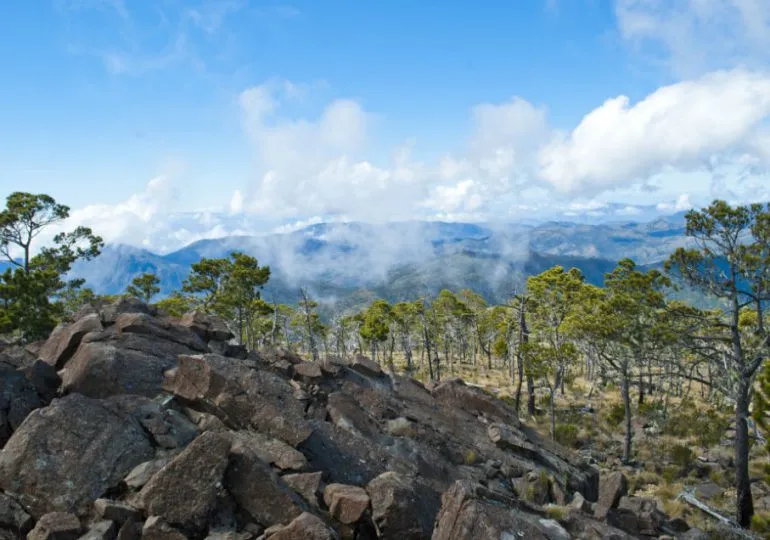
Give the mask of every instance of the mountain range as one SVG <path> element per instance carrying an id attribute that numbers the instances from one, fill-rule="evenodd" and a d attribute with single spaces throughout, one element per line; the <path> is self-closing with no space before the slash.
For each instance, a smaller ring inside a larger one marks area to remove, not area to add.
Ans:
<path id="1" fill-rule="evenodd" d="M 134 277 L 145 272 L 156 273 L 160 279 L 161 297 L 180 288 L 193 263 L 204 257 L 224 257 L 236 250 L 258 257 L 260 264 L 271 265 L 271 277 L 263 296 L 271 302 L 295 303 L 300 287 L 306 287 L 321 301 L 344 305 L 358 305 L 378 296 L 393 301 L 436 293 L 443 288 L 471 288 L 494 302 L 502 301 L 522 286 L 527 276 L 536 274 L 556 264 L 581 269 L 590 283 L 601 284 L 605 272 L 610 271 L 621 258 L 629 257 L 644 266 L 660 264 L 676 247 L 686 245 L 682 213 L 645 222 L 583 223 L 561 221 L 536 224 L 483 224 L 428 222 L 402 222 L 382 224 L 348 223 L 322 223 L 289 233 L 248 236 L 244 235 L 197 241 L 172 253 L 160 254 L 127 245 L 107 245 L 97 260 L 76 263 L 72 276 L 85 278 L 88 286 L 102 294 L 121 293 Z"/>

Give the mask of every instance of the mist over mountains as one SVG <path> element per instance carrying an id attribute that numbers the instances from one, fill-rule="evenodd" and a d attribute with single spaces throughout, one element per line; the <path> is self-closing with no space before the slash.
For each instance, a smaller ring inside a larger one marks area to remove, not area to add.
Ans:
<path id="1" fill-rule="evenodd" d="M 122 293 L 133 277 L 146 272 L 156 273 L 160 279 L 161 296 L 180 288 L 192 264 L 202 258 L 223 257 L 234 251 L 242 251 L 271 266 L 272 275 L 263 296 L 271 302 L 295 303 L 299 287 L 307 287 L 320 301 L 356 305 L 378 296 L 393 301 L 434 294 L 443 288 L 457 289 L 470 288 L 482 294 L 490 301 L 502 301 L 522 286 L 527 276 L 536 274 L 556 264 L 579 267 L 591 283 L 601 284 L 604 275 L 622 257 L 630 257 L 644 266 L 663 261 L 672 250 L 685 243 L 683 214 L 677 214 L 647 222 L 594 223 L 552 222 L 540 224 L 483 224 L 428 222 L 400 222 L 383 224 L 345 223 L 316 224 L 294 232 L 259 236 L 242 235 L 197 241 L 179 250 L 163 254 L 121 244 L 106 245 L 101 256 L 91 262 L 79 262 L 73 269 L 73 277 L 82 277 L 98 294 Z"/>

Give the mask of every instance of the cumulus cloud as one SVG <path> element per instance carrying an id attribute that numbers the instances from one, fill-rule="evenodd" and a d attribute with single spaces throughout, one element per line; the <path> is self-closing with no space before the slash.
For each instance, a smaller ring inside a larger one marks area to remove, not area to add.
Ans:
<path id="1" fill-rule="evenodd" d="M 757 127 L 770 115 L 770 76 L 739 69 L 712 73 L 697 79 L 662 87 L 633 106 L 625 95 L 611 99 L 589 113 L 572 132 L 559 134 L 539 152 L 541 177 L 559 192 L 570 194 L 597 192 L 641 181 L 667 168 L 682 170 L 704 167 L 714 155 L 734 151 L 745 145 L 755 135 Z"/>

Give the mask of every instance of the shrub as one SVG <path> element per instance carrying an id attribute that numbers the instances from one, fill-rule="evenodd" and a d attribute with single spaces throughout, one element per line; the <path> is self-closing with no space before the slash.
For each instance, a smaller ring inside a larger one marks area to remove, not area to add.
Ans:
<path id="1" fill-rule="evenodd" d="M 568 513 L 568 509 L 562 506 L 548 504 L 545 509 L 547 518 L 559 521 L 563 521 L 567 517 Z"/>
<path id="2" fill-rule="evenodd" d="M 605 414 L 605 419 L 608 424 L 613 427 L 618 425 L 624 420 L 625 416 L 625 411 L 624 407 L 622 403 L 616 403 L 611 405 L 609 409 Z"/>
<path id="3" fill-rule="evenodd" d="M 687 446 L 679 444 L 675 444 L 671 448 L 669 456 L 671 462 L 679 467 L 682 473 L 686 472 L 690 468 L 695 457 L 694 452 Z"/>
<path id="4" fill-rule="evenodd" d="M 478 457 L 475 451 L 473 450 L 469 450 L 466 452 L 465 459 L 465 464 L 468 465 L 473 465 L 478 462 Z"/>
<path id="5" fill-rule="evenodd" d="M 578 440 L 578 430 L 577 426 L 570 424 L 561 424 L 556 426 L 554 437 L 559 444 L 569 447 L 576 447 Z"/>

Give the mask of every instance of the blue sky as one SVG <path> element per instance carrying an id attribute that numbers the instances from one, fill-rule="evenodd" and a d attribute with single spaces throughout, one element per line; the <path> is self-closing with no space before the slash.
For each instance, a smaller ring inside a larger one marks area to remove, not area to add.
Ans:
<path id="1" fill-rule="evenodd" d="M 0 184 L 0 196 L 18 189 L 49 193 L 73 208 L 73 221 L 90 224 L 111 240 L 164 249 L 201 237 L 334 219 L 403 219 L 508 220 L 564 213 L 601 212 L 612 201 L 632 217 L 635 204 L 659 205 L 662 211 L 673 211 L 720 196 L 736 201 L 770 197 L 766 168 L 770 158 L 770 74 L 770 3 L 760 0 L 534 0 L 482 2 L 343 1 L 275 3 L 244 0 L 9 0 L 0 7 Z"/>

